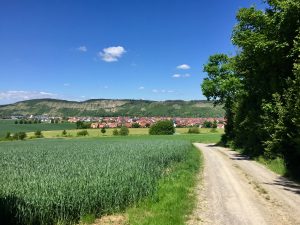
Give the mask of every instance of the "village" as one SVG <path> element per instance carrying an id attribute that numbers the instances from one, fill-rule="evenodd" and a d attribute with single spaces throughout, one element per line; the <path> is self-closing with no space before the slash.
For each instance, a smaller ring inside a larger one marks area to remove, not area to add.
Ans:
<path id="1" fill-rule="evenodd" d="M 193 126 L 201 127 L 207 122 L 213 123 L 215 121 L 217 128 L 224 128 L 225 118 L 188 118 L 174 117 L 176 118 L 170 117 L 70 117 L 67 122 L 75 123 L 79 121 L 91 122 L 91 128 L 115 128 L 123 126 L 130 128 L 146 128 L 150 126 L 158 121 L 165 120 L 172 120 L 175 127 L 195 127 Z"/>

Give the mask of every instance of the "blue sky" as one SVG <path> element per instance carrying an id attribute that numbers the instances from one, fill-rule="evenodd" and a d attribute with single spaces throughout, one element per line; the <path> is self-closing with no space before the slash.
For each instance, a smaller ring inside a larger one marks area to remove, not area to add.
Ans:
<path id="1" fill-rule="evenodd" d="M 217 53 L 235 54 L 235 50 L 230 41 L 232 28 L 236 22 L 235 15 L 239 8 L 254 5 L 262 7 L 261 0 L 211 0 L 207 1 L 193 0 L 101 0 L 63 1 L 58 0 L 44 1 L 28 1 L 2 0 L 0 10 L 0 105 L 26 99 L 47 97 L 82 101 L 91 98 L 148 99 L 155 100 L 178 99 L 188 100 L 193 99 L 205 99 L 201 92 L 200 86 L 205 75 L 202 71 L 203 66 L 210 55 Z"/>

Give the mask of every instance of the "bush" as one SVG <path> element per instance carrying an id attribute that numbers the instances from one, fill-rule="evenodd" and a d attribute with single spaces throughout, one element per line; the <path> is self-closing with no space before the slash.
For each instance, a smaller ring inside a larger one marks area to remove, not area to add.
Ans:
<path id="1" fill-rule="evenodd" d="M 106 132 L 106 128 L 104 127 L 102 128 L 101 129 L 101 133 L 104 135 Z"/>
<path id="2" fill-rule="evenodd" d="M 119 133 L 117 129 L 115 128 L 113 131 L 113 135 L 115 136 L 119 135 Z"/>
<path id="3" fill-rule="evenodd" d="M 37 130 L 34 134 L 36 138 L 42 138 L 43 136 L 42 132 L 39 130 Z"/>
<path id="4" fill-rule="evenodd" d="M 82 130 L 77 132 L 77 136 L 87 136 L 88 135 L 88 131 L 86 130 Z"/>
<path id="5" fill-rule="evenodd" d="M 62 136 L 66 136 L 67 135 L 67 131 L 65 130 L 62 131 Z"/>
<path id="6" fill-rule="evenodd" d="M 172 121 L 168 120 L 163 120 L 165 121 L 159 121 L 152 125 L 149 130 L 149 134 L 152 135 L 171 135 L 175 133 L 175 129 Z"/>
<path id="7" fill-rule="evenodd" d="M 18 140 L 24 140 L 27 136 L 25 132 L 17 132 L 19 133 L 15 133 L 13 136 L 13 139 Z"/>
<path id="8" fill-rule="evenodd" d="M 140 128 L 141 127 L 139 123 L 133 123 L 132 126 L 132 128 Z"/>
<path id="9" fill-rule="evenodd" d="M 77 121 L 76 124 L 76 129 L 87 129 L 91 127 L 91 123 L 89 122 Z"/>
<path id="10" fill-rule="evenodd" d="M 188 129 L 188 133 L 191 134 L 199 134 L 200 132 L 199 127 L 192 127 Z"/>
<path id="11" fill-rule="evenodd" d="M 127 136 L 129 133 L 129 129 L 125 126 L 123 126 L 120 128 L 119 135 L 123 136 Z"/>
<path id="12" fill-rule="evenodd" d="M 204 121 L 203 126 L 205 128 L 212 128 L 213 124 L 212 122 L 208 121 Z"/>

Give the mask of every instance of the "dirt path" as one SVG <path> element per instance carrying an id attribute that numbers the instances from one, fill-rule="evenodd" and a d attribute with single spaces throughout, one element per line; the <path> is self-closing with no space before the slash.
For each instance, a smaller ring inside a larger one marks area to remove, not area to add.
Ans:
<path id="1" fill-rule="evenodd" d="M 256 162 L 252 161 L 247 158 L 240 155 L 236 152 L 223 148 L 207 144 L 198 144 L 193 144 L 202 151 L 204 156 L 204 163 L 203 180 L 199 182 L 197 192 L 199 200 L 197 207 L 188 223 L 189 225 L 200 224 L 212 224 L 216 225 L 235 224 L 248 224 L 259 225 L 270 224 L 275 225 L 296 224 L 300 224 L 300 186 L 277 175 Z"/>

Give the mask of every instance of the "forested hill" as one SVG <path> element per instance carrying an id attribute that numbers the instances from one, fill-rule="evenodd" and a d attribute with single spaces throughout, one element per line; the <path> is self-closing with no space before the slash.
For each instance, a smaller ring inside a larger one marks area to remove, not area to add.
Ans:
<path id="1" fill-rule="evenodd" d="M 224 112 L 221 106 L 213 107 L 213 103 L 203 100 L 184 101 L 182 100 L 154 101 L 146 100 L 110 99 L 94 99 L 81 102 L 52 99 L 37 99 L 33 100 L 29 100 L 7 105 L 0 105 L 0 116 L 21 115 L 41 115 L 46 114 L 50 116 L 167 116 L 190 117 L 224 117 Z"/>

